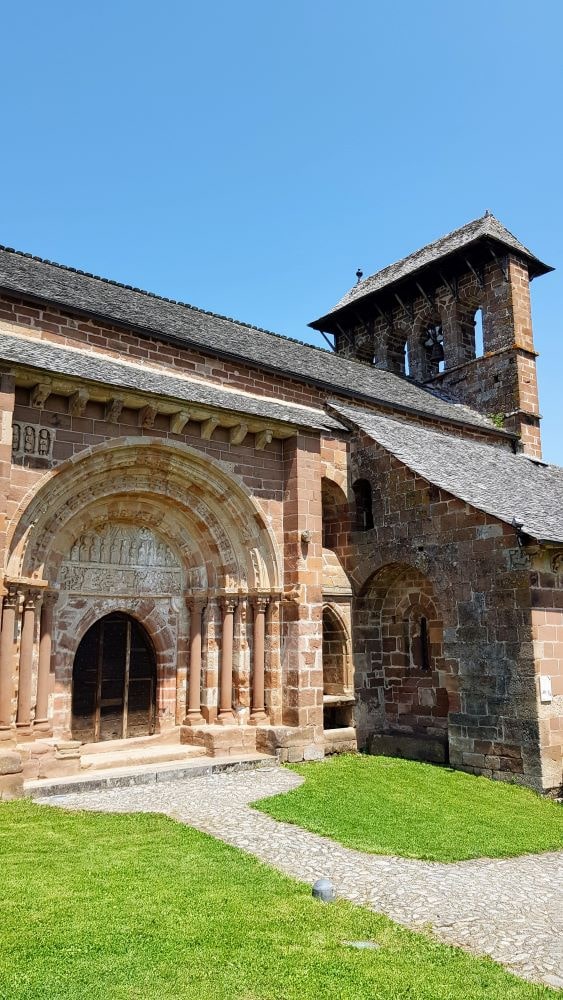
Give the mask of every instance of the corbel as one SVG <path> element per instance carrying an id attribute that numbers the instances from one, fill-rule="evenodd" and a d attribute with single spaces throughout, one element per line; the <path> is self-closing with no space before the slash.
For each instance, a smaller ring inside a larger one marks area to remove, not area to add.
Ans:
<path id="1" fill-rule="evenodd" d="M 205 440 L 210 440 L 214 431 L 219 423 L 219 416 L 211 416 L 201 424 L 201 438 Z"/>
<path id="2" fill-rule="evenodd" d="M 114 397 L 107 402 L 105 410 L 105 421 L 111 423 L 118 423 L 121 415 L 124 404 L 124 401 L 122 397 Z"/>
<path id="3" fill-rule="evenodd" d="M 176 434 L 180 434 L 190 419 L 191 414 L 189 409 L 183 409 L 171 415 L 170 420 L 170 432 Z"/>
<path id="4" fill-rule="evenodd" d="M 70 415 L 76 417 L 82 416 L 85 410 L 89 397 L 89 393 L 85 388 L 81 387 L 69 397 L 68 410 Z"/>
<path id="5" fill-rule="evenodd" d="M 140 409 L 138 415 L 138 426 L 146 428 L 153 428 L 158 411 L 157 406 L 150 404 L 148 404 Z"/>
<path id="6" fill-rule="evenodd" d="M 262 450 L 271 443 L 273 436 L 273 432 L 271 428 L 267 428 L 255 435 L 255 448 L 258 450 Z"/>
<path id="7" fill-rule="evenodd" d="M 43 408 L 47 399 L 52 392 L 52 382 L 42 382 L 37 384 L 31 389 L 30 396 L 30 404 L 32 407 Z"/>
<path id="8" fill-rule="evenodd" d="M 248 423 L 242 422 L 234 426 L 230 431 L 229 440 L 232 445 L 238 445 L 242 444 L 248 433 Z"/>

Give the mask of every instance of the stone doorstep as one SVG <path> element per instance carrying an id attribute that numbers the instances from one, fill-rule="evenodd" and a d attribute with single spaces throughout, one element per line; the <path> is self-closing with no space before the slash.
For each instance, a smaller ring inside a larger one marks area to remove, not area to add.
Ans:
<path id="1" fill-rule="evenodd" d="M 156 764 L 188 759 L 192 757 L 204 755 L 204 748 L 196 746 L 166 745 L 115 748 L 114 752 L 104 751 L 80 755 L 80 768 L 84 770 L 97 770 L 109 768 L 122 768 L 152 763 Z"/>
<path id="2" fill-rule="evenodd" d="M 198 748 L 212 757 L 232 755 L 237 755 L 248 752 L 256 752 L 257 743 L 256 738 L 257 727 L 249 726 L 205 724 L 201 726 L 181 726 L 180 737 L 183 746 L 187 745 Z"/>
<path id="3" fill-rule="evenodd" d="M 339 753 L 349 753 L 357 751 L 357 741 L 355 728 L 351 727 L 342 727 L 342 728 L 327 730 L 324 731 L 324 745 L 326 754 Z"/>
<path id="4" fill-rule="evenodd" d="M 27 781 L 23 782 L 23 795 L 33 799 L 74 793 L 140 785 L 147 785 L 171 781 L 188 780 L 223 772 L 275 767 L 277 763 L 273 756 L 257 753 L 247 753 L 236 756 L 218 756 L 212 759 L 201 756 L 182 761 L 171 761 L 159 764 L 146 764 L 133 767 L 116 768 L 109 770 L 93 771 L 61 778 Z"/>

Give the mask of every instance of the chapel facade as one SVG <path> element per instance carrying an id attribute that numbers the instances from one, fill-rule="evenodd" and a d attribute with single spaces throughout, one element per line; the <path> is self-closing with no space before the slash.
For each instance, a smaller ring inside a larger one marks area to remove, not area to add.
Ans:
<path id="1" fill-rule="evenodd" d="M 164 761 L 191 754 L 244 759 L 261 752 L 291 762 L 357 748 L 435 762 L 551 792 L 561 789 L 563 734 L 563 469 L 542 462 L 529 282 L 551 270 L 489 214 L 354 285 L 335 307 L 310 325 L 331 342 L 327 351 L 10 249 L 0 249 L 1 504 L 2 616 L 0 635 L 0 793 L 31 782 L 96 766 L 105 750 L 125 749 L 129 760 L 150 745 Z"/>

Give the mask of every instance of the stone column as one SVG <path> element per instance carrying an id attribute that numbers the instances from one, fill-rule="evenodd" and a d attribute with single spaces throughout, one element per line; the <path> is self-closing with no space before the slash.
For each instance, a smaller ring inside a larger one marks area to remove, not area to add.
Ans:
<path id="1" fill-rule="evenodd" d="M 258 596 L 253 599 L 254 618 L 252 704 L 251 721 L 255 725 L 266 719 L 264 699 L 265 651 L 265 616 L 269 601 L 268 597 Z"/>
<path id="2" fill-rule="evenodd" d="M 15 645 L 14 638 L 18 599 L 17 589 L 10 587 L 3 600 L 2 623 L 0 637 L 0 730 L 9 730 L 11 725 L 12 707 L 12 698 L 14 687 L 13 673 L 14 661 L 14 651 Z"/>
<path id="3" fill-rule="evenodd" d="M 201 693 L 202 643 L 203 619 L 206 603 L 206 598 L 190 598 L 190 652 L 187 714 L 183 724 L 192 725 L 198 725 L 204 722 L 201 712 Z"/>
<path id="4" fill-rule="evenodd" d="M 29 727 L 31 723 L 31 700 L 34 642 L 37 595 L 32 591 L 28 591 L 25 596 L 24 603 L 20 649 L 18 696 L 16 726 L 23 728 Z"/>
<path id="5" fill-rule="evenodd" d="M 52 641 L 53 617 L 53 609 L 56 598 L 56 594 L 44 594 L 41 609 L 39 651 L 38 674 L 35 718 L 34 726 L 48 727 L 48 710 L 50 687 L 50 672 Z"/>
<path id="6" fill-rule="evenodd" d="M 237 597 L 225 597 L 222 602 L 223 614 L 220 680 L 220 693 L 218 722 L 222 724 L 230 724 L 234 722 L 234 716 L 232 708 L 233 653 L 234 621 L 234 612 L 238 602 Z"/>

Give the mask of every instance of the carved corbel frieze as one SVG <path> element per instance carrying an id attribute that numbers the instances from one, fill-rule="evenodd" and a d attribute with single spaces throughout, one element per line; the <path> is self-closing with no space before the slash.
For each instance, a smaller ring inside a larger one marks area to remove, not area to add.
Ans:
<path id="1" fill-rule="evenodd" d="M 140 427 L 151 428 L 153 427 L 158 411 L 156 406 L 149 404 L 139 410 L 138 417 L 138 424 Z"/>
<path id="2" fill-rule="evenodd" d="M 210 440 L 214 431 L 219 423 L 219 417 L 215 416 L 211 416 L 201 424 L 201 438 L 205 440 Z"/>
<path id="3" fill-rule="evenodd" d="M 48 398 L 52 391 L 52 382 L 42 382 L 37 384 L 31 389 L 30 396 L 30 404 L 32 407 L 43 408 Z"/>
<path id="4" fill-rule="evenodd" d="M 190 409 L 184 409 L 171 415 L 170 420 L 170 432 L 176 434 L 180 434 L 190 419 Z"/>
<path id="5" fill-rule="evenodd" d="M 255 436 L 255 448 L 258 450 L 262 450 L 271 443 L 273 436 L 273 432 L 271 428 L 267 428 L 259 433 Z"/>
<path id="6" fill-rule="evenodd" d="M 118 423 L 124 406 L 124 400 L 120 397 L 111 398 L 106 405 L 105 412 L 105 420 L 110 423 Z"/>
<path id="7" fill-rule="evenodd" d="M 70 416 L 79 417 L 83 415 L 89 398 L 89 393 L 85 388 L 81 387 L 69 397 L 69 402 L 68 407 Z"/>
<path id="8" fill-rule="evenodd" d="M 244 422 L 241 422 L 231 429 L 229 437 L 230 443 L 233 445 L 238 445 L 242 444 L 248 433 L 248 424 Z"/>

